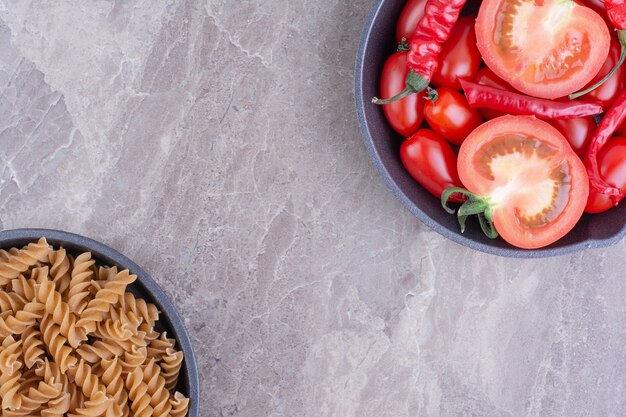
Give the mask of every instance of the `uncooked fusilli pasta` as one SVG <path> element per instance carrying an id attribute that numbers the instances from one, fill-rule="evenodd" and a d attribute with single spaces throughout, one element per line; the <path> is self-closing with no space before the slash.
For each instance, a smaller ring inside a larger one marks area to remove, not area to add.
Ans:
<path id="1" fill-rule="evenodd" d="M 183 417 L 188 413 L 189 399 L 175 390 L 184 355 L 175 349 L 175 341 L 155 328 L 159 313 L 156 306 L 125 290 L 138 278 L 128 271 L 96 264 L 88 252 L 75 257 L 62 248 L 53 248 L 42 237 L 38 242 L 19 248 L 0 250 L 0 403 L 2 416 L 82 417 L 93 416 L 120 417 L 162 416 Z"/>

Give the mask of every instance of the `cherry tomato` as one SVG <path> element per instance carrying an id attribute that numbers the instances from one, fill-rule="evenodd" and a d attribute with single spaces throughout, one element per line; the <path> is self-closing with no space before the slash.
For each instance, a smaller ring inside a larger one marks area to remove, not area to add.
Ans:
<path id="1" fill-rule="evenodd" d="M 521 3 L 519 0 L 484 0 L 479 11 L 476 27 L 478 47 L 487 66 L 518 90 L 532 96 L 551 99 L 565 96 L 581 89 L 595 77 L 605 62 L 608 55 L 611 37 L 607 25 L 598 14 L 589 8 L 570 1 L 554 0 L 546 0 Z"/>
<path id="2" fill-rule="evenodd" d="M 485 123 L 471 133 L 460 148 L 458 159 L 459 178 L 469 191 L 484 198 L 484 202 L 490 209 L 495 229 L 508 243 L 521 248 L 532 249 L 549 245 L 562 237 L 574 227 L 583 213 L 589 190 L 589 182 L 585 168 L 582 162 L 571 149 L 563 135 L 547 123 L 530 116 L 504 116 Z"/>
<path id="3" fill-rule="evenodd" d="M 398 43 L 400 43 L 404 37 L 408 42 L 411 38 L 419 22 L 424 15 L 424 11 L 427 1 L 428 0 L 408 0 L 402 11 L 397 24 L 396 34 Z"/>
<path id="4" fill-rule="evenodd" d="M 617 187 L 626 192 L 626 138 L 622 137 L 612 137 L 598 153 L 598 162 L 600 169 L 600 176 L 604 179 L 611 185 Z M 606 195 L 598 193 L 591 189 L 587 205 L 585 211 L 589 213 L 598 213 L 606 211 L 614 207 L 611 201 Z"/>
<path id="5" fill-rule="evenodd" d="M 423 109 L 425 101 L 422 94 L 413 94 L 402 99 L 383 106 L 383 110 L 386 117 L 391 126 L 399 133 L 406 138 L 417 131 L 423 121 Z M 390 56 L 387 60 L 384 66 L 381 78 L 381 98 L 387 98 L 392 97 L 404 89 L 406 85 L 406 77 L 409 71 L 407 64 L 407 52 L 397 52 Z"/>
<path id="6" fill-rule="evenodd" d="M 414 179 L 436 197 L 440 198 L 444 189 L 451 187 L 461 187 L 457 171 L 457 156 L 451 146 L 442 138 L 433 131 L 426 129 L 421 129 L 402 143 L 400 151 L 401 160 L 409 173 Z M 463 202 L 463 197 L 458 195 L 453 195 L 450 201 Z"/>
<path id="7" fill-rule="evenodd" d="M 592 116 L 586 117 L 563 120 L 553 120 L 548 122 L 553 126 L 559 130 L 565 137 L 568 141 L 574 152 L 582 159 L 584 158 L 597 126 L 596 120 Z"/>
<path id="8" fill-rule="evenodd" d="M 460 90 L 461 86 L 458 79 L 472 80 L 479 68 L 481 63 L 481 56 L 476 44 L 477 43 L 475 29 L 474 30 L 476 16 L 467 16 L 459 19 L 453 28 L 448 39 L 442 47 L 442 50 L 439 56 L 439 65 L 431 80 L 434 85 L 438 87 L 444 86 Z"/>
<path id="9" fill-rule="evenodd" d="M 508 91 L 515 92 L 516 90 L 505 81 L 503 80 L 487 67 L 484 67 L 479 69 L 474 78 L 473 81 L 478 84 L 502 89 Z M 484 118 L 489 120 L 506 114 L 496 110 L 486 109 L 478 109 L 480 113 Z"/>
<path id="10" fill-rule="evenodd" d="M 464 95 L 457 91 L 446 87 L 442 87 L 431 91 L 434 96 L 432 100 L 427 100 L 424 109 L 424 115 L 430 126 L 434 131 L 449 141 L 459 146 L 471 132 L 484 121 L 477 110 L 470 107 Z"/>
<path id="11" fill-rule="evenodd" d="M 588 100 L 594 100 L 600 102 L 605 110 L 609 108 L 617 98 L 622 91 L 626 88 L 626 67 L 622 65 L 613 76 L 606 81 L 599 87 L 584 96 L 583 99 Z M 593 78 L 586 87 L 594 84 L 608 74 L 619 60 L 621 52 L 621 45 L 617 39 L 612 38 L 609 54 L 603 66 L 597 76 Z"/>

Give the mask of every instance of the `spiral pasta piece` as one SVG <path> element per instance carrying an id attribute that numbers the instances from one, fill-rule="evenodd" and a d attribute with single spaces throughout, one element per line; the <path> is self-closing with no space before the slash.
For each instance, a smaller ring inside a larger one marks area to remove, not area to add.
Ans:
<path id="1" fill-rule="evenodd" d="M 43 381 L 40 381 L 36 387 L 30 387 L 27 393 L 21 395 L 21 403 L 19 408 L 15 409 L 12 414 L 15 415 L 25 416 L 30 415 L 44 404 L 51 400 L 55 399 L 61 395 L 61 384 L 50 384 Z"/>
<path id="2" fill-rule="evenodd" d="M 22 364 L 17 360 L 20 354 L 20 350 L 21 340 L 15 341 L 12 336 L 8 336 L 2 342 L 0 354 L 0 388 L 1 408 L 4 410 L 11 409 L 15 410 L 21 406 L 21 397 L 17 394 L 20 386 L 19 381 L 21 377 L 20 369 Z"/>
<path id="3" fill-rule="evenodd" d="M 144 363 L 147 357 L 146 348 L 141 346 L 132 346 L 130 350 L 124 352 L 124 360 L 121 360 L 122 367 L 124 373 L 129 373 L 133 371 Z"/>
<path id="4" fill-rule="evenodd" d="M 97 392 L 94 397 L 90 399 L 85 401 L 83 407 L 75 409 L 74 413 L 67 414 L 71 417 L 82 417 L 111 416 L 111 412 L 113 400 L 106 396 L 105 392 Z"/>
<path id="5" fill-rule="evenodd" d="M 45 238 L 41 237 L 37 243 L 31 243 L 22 249 L 18 250 L 16 254 L 11 254 L 9 259 L 0 263 L 0 285 L 7 285 L 12 279 L 16 278 L 22 273 L 26 271 L 38 262 L 45 262 L 51 249 Z"/>
<path id="6" fill-rule="evenodd" d="M 93 332 L 96 327 L 96 323 L 103 320 L 105 313 L 107 313 L 112 305 L 118 302 L 119 298 L 123 296 L 127 286 L 137 279 L 137 275 L 131 274 L 127 269 L 118 273 L 112 281 L 108 281 L 102 289 L 97 292 L 94 299 L 90 300 L 85 310 L 81 313 L 80 318 L 76 325 L 84 328 L 89 332 Z"/>
<path id="7" fill-rule="evenodd" d="M 71 277 L 67 294 L 67 303 L 73 313 L 80 314 L 87 305 L 88 304 L 89 290 L 92 280 L 93 272 L 92 267 L 95 263 L 95 261 L 91 259 L 91 252 L 85 252 L 77 257 L 74 261 L 74 266 L 71 272 Z"/>
<path id="8" fill-rule="evenodd" d="M 68 368 L 75 365 L 78 359 L 72 354 L 72 349 L 66 345 L 67 339 L 61 335 L 60 328 L 52 319 L 49 315 L 45 315 L 41 322 L 41 330 L 44 342 L 48 351 L 60 368 L 62 372 L 66 372 Z"/>
<path id="9" fill-rule="evenodd" d="M 83 340 L 87 340 L 87 336 L 84 329 L 76 326 L 77 318 L 75 314 L 71 312 L 68 304 L 63 301 L 60 293 L 55 290 L 55 284 L 45 277 L 41 283 L 36 286 L 36 299 L 45 306 L 45 311 L 51 316 L 53 321 L 58 325 L 61 333 L 68 341 L 73 348 L 77 348 Z"/>
<path id="10" fill-rule="evenodd" d="M 176 386 L 183 359 L 183 355 L 182 352 L 175 351 L 174 349 L 168 349 L 160 364 L 163 371 L 162 373 L 164 378 L 166 382 L 166 388 L 169 390 L 173 390 Z"/>
<path id="11" fill-rule="evenodd" d="M 100 340 L 96 340 L 93 344 L 82 344 L 76 351 L 80 356 L 83 359 L 87 362 L 94 364 L 98 363 L 102 360 L 111 359 L 116 356 L 120 356 L 124 355 L 124 349 L 118 345 Z"/>
<path id="12" fill-rule="evenodd" d="M 111 339 L 117 341 L 127 341 L 133 336 L 133 332 L 128 328 L 128 323 L 125 323 L 118 320 L 107 319 L 106 321 L 97 323 L 96 331 L 93 334 L 103 339 Z"/>
<path id="13" fill-rule="evenodd" d="M 44 351 L 41 347 L 43 346 L 42 333 L 35 327 L 28 327 L 22 335 L 23 348 L 24 364 L 28 369 L 32 368 L 36 364 L 43 361 Z"/>
<path id="14" fill-rule="evenodd" d="M 48 256 L 49 263 L 51 264 L 50 271 L 50 275 L 57 291 L 62 294 L 68 289 L 71 279 L 71 264 L 70 259 L 67 255 L 65 248 L 59 248 L 58 250 L 50 252 Z"/>
<path id="15" fill-rule="evenodd" d="M 140 368 L 135 368 L 127 377 L 126 384 L 131 402 L 131 409 L 134 417 L 153 417 L 153 408 L 150 404 L 151 398 L 148 392 L 148 387 L 143 381 L 143 374 Z"/>
<path id="16" fill-rule="evenodd" d="M 128 398 L 128 394 L 124 385 L 124 380 L 122 377 L 122 366 L 117 357 L 115 357 L 111 360 L 102 360 L 101 364 L 103 372 L 101 378 L 102 382 L 106 387 L 106 394 L 111 397 L 112 397 L 122 410 L 122 415 L 126 417 L 129 413 L 129 408 L 127 404 Z"/>
<path id="17" fill-rule="evenodd" d="M 106 391 L 105 386 L 101 384 L 99 378 L 93 374 L 91 366 L 85 363 L 85 361 L 81 359 L 77 366 L 68 369 L 68 374 L 78 387 L 82 389 L 82 391 L 87 398 L 93 399 L 97 393 Z"/>
<path id="18" fill-rule="evenodd" d="M 143 380 L 146 384 L 148 388 L 148 393 L 151 397 L 150 405 L 153 406 L 154 414 L 158 416 L 165 416 L 169 414 L 172 407 L 170 403 L 170 394 L 167 388 L 165 387 L 166 381 L 161 375 L 161 370 L 153 358 L 147 364 L 142 367 L 143 373 Z"/>
<path id="19" fill-rule="evenodd" d="M 174 339 L 168 339 L 165 331 L 160 336 L 160 337 L 151 341 L 148 346 L 147 353 L 149 358 L 156 358 L 159 362 L 166 354 L 166 350 L 174 348 Z"/>
<path id="20" fill-rule="evenodd" d="M 140 298 L 136 298 L 132 293 L 126 292 L 120 300 L 120 303 L 123 310 L 128 313 L 132 313 L 141 318 L 152 328 L 158 318 L 159 312 L 156 306 L 152 303 L 148 303 L 144 300 Z"/>
<path id="21" fill-rule="evenodd" d="M 30 302 L 25 305 L 24 308 L 13 315 L 7 315 L 6 317 L 0 316 L 0 338 L 4 338 L 10 335 L 23 333 L 28 328 L 34 326 L 37 321 L 43 317 L 44 307 L 40 303 Z"/>
<path id="22" fill-rule="evenodd" d="M 183 417 L 187 415 L 189 404 L 189 399 L 179 392 L 175 392 L 170 401 L 172 408 L 170 413 L 171 417 Z"/>

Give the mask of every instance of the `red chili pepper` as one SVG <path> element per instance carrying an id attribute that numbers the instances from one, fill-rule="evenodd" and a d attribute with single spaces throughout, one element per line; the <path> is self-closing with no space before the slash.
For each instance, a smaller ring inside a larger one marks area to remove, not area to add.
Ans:
<path id="1" fill-rule="evenodd" d="M 610 185 L 601 177 L 598 162 L 598 153 L 611 137 L 615 131 L 626 119 L 626 91 L 623 91 L 609 110 L 604 115 L 595 132 L 584 160 L 587 169 L 590 182 L 590 187 L 595 190 L 600 194 L 608 195 L 615 206 L 626 196 L 621 189 Z"/>
<path id="2" fill-rule="evenodd" d="M 612 77 L 615 72 L 619 69 L 626 59 L 626 0 L 603 0 L 609 19 L 617 30 L 618 38 L 621 45 L 621 51 L 619 60 L 608 74 L 593 85 L 581 91 L 569 95 L 569 99 L 575 99 L 584 95 L 594 90 L 603 84 Z"/>
<path id="3" fill-rule="evenodd" d="M 555 101 L 536 98 L 484 85 L 477 84 L 464 80 L 460 80 L 462 86 L 470 106 L 474 108 L 484 108 L 495 110 L 514 115 L 533 115 L 541 119 L 569 119 L 600 114 L 603 110 L 600 104 L 593 102 L 571 101 Z"/>
<path id="4" fill-rule="evenodd" d="M 376 104 L 386 104 L 403 98 L 409 95 L 423 91 L 428 85 L 438 65 L 438 57 L 442 49 L 442 45 L 448 38 L 453 27 L 458 19 L 460 13 L 467 0 L 428 0 L 424 12 L 424 16 L 419 22 L 410 42 L 410 48 L 407 60 L 407 65 L 410 69 L 406 82 L 406 89 L 390 99 L 382 100 L 375 97 L 371 101 Z"/>

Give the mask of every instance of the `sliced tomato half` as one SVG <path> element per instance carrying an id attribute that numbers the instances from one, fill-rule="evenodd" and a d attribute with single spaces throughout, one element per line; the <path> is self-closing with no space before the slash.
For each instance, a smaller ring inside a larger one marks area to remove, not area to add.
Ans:
<path id="1" fill-rule="evenodd" d="M 469 200 L 459 209 L 458 215 L 463 229 L 467 215 L 478 214 L 486 234 L 492 227 L 509 243 L 520 248 L 531 249 L 543 247 L 557 241 L 573 228 L 583 213 L 589 192 L 588 178 L 584 165 L 572 150 L 564 136 L 552 126 L 531 116 L 503 116 L 485 123 L 473 131 L 462 144 L 458 158 L 458 170 L 461 181 L 467 189 Z"/>
<path id="2" fill-rule="evenodd" d="M 610 45 L 610 34 L 606 23 L 595 11 L 572 0 L 483 0 L 477 19 L 476 28 L 478 47 L 487 66 L 499 76 L 520 91 L 533 96 L 552 99 L 565 96 L 582 88 L 597 75 L 607 58 Z"/>

